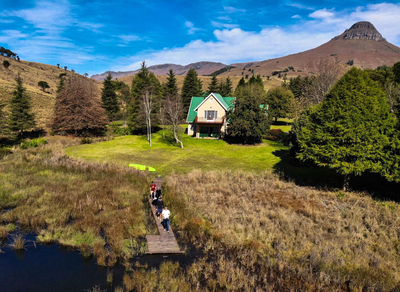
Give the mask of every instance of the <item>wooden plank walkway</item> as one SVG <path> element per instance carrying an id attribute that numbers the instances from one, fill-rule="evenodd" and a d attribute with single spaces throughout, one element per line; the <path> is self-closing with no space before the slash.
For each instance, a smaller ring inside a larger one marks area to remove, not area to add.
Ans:
<path id="1" fill-rule="evenodd" d="M 160 235 L 147 235 L 146 238 L 148 245 L 148 251 L 146 254 L 181 254 L 185 252 L 181 251 L 177 242 L 171 226 L 169 228 L 169 232 L 166 232 L 161 224 L 162 221 L 158 219 L 156 215 L 156 211 L 151 204 L 151 200 L 149 197 L 149 202 L 153 215 L 155 221 Z M 156 186 L 161 188 L 162 182 L 162 177 L 158 177 L 153 180 Z"/>

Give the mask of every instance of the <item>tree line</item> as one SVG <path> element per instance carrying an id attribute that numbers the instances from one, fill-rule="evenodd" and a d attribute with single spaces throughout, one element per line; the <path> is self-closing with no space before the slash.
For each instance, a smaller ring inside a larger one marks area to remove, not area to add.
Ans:
<path id="1" fill-rule="evenodd" d="M 18 61 L 20 61 L 20 59 L 18 55 L 19 54 L 17 54 L 10 50 L 3 47 L 0 47 L 0 55 L 14 59 Z"/>

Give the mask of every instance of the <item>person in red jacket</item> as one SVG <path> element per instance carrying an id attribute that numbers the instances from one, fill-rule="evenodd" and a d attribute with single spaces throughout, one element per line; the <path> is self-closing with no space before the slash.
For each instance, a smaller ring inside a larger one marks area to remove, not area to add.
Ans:
<path id="1" fill-rule="evenodd" d="M 154 180 L 150 186 L 151 196 L 151 198 L 154 198 L 156 187 L 156 183 L 155 185 Z"/>

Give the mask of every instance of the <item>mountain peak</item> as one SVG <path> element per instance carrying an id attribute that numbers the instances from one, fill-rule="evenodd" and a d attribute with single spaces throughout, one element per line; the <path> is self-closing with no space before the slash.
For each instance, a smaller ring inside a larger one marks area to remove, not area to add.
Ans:
<path id="1" fill-rule="evenodd" d="M 371 23 L 367 21 L 361 21 L 352 25 L 350 29 L 346 29 L 344 33 L 338 37 L 336 38 L 341 38 L 345 40 L 349 40 L 363 39 L 370 40 L 381 41 L 385 40 L 382 36 L 377 30 L 372 23 Z"/>

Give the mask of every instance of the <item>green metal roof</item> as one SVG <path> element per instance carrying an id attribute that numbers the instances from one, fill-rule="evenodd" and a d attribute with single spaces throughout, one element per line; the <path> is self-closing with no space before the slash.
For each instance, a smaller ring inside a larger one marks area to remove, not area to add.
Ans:
<path id="1" fill-rule="evenodd" d="M 192 97 L 192 98 L 190 106 L 188 113 L 187 120 L 188 123 L 192 123 L 195 119 L 197 115 L 197 111 L 194 110 L 209 96 L 205 97 Z M 222 97 L 220 94 L 216 93 L 212 93 L 226 109 L 229 109 L 233 107 L 235 99 L 235 97 Z"/>
<path id="2" fill-rule="evenodd" d="M 197 112 L 193 110 L 206 98 L 204 97 L 192 97 L 191 103 L 190 106 L 188 113 L 187 120 L 188 123 L 192 123 L 196 117 L 197 116 Z"/>

